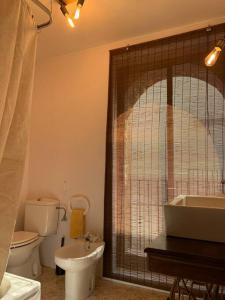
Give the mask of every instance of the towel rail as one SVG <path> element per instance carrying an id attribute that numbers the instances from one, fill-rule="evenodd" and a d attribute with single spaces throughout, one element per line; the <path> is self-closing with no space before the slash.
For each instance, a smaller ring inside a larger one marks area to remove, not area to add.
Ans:
<path id="1" fill-rule="evenodd" d="M 72 203 L 71 203 L 73 199 L 80 199 L 84 200 L 86 207 L 84 213 L 85 216 L 88 212 L 90 208 L 90 203 L 89 199 L 86 195 L 82 194 L 76 194 L 72 196 L 70 202 L 70 209 L 73 210 L 74 208 L 72 207 Z"/>
<path id="2" fill-rule="evenodd" d="M 37 25 L 37 28 L 40 29 L 50 26 L 52 23 L 52 14 L 50 10 L 42 3 L 38 0 L 31 0 L 34 4 L 38 6 L 42 11 L 47 14 L 49 19 L 47 19 L 49 20 L 45 22 Z"/>

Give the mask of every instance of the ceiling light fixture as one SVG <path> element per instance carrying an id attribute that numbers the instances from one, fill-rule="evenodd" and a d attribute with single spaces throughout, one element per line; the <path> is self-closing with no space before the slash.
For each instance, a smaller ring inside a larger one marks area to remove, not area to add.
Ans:
<path id="1" fill-rule="evenodd" d="M 83 6 L 85 0 L 78 0 L 77 3 L 76 9 L 74 15 L 74 19 L 77 20 L 80 18 L 80 13 L 81 9 Z"/>
<path id="2" fill-rule="evenodd" d="M 63 1 L 59 0 L 60 8 L 64 16 L 66 17 L 67 21 L 72 28 L 76 27 L 75 26 L 73 19 L 70 15 L 66 7 L 66 5 Z"/>
<path id="3" fill-rule="evenodd" d="M 220 39 L 217 43 L 213 50 L 209 53 L 205 59 L 205 64 L 207 67 L 211 67 L 214 66 L 218 59 L 222 51 L 225 46 L 225 36 L 224 39 Z"/>

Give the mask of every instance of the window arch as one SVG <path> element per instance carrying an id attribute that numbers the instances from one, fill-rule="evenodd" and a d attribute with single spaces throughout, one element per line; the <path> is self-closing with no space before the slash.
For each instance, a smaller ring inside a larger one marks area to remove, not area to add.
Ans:
<path id="1" fill-rule="evenodd" d="M 208 83 L 208 88 L 205 81 L 185 76 L 177 76 L 172 78 L 175 92 L 173 96 L 173 159 L 174 193 L 174 197 L 180 194 L 213 195 L 223 192 L 221 182 L 223 175 L 223 138 L 224 98 L 220 91 L 215 87 Z M 138 207 L 143 206 L 139 210 L 139 226 L 143 225 L 140 232 L 148 238 L 154 239 L 160 235 L 164 230 L 163 205 L 168 201 L 167 196 L 168 165 L 167 138 L 167 83 L 165 78 L 147 88 L 130 110 L 125 120 L 125 139 L 124 172 L 125 184 L 124 197 L 131 197 L 131 222 L 130 229 L 134 238 L 139 234 L 136 224 L 132 224 L 132 214 L 136 220 L 137 196 L 139 199 Z M 205 102 L 208 92 L 208 106 Z M 201 98 L 196 94 L 201 90 Z"/>

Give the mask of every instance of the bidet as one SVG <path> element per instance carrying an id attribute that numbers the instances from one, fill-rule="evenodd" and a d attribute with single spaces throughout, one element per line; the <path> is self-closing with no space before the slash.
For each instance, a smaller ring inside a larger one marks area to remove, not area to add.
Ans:
<path id="1" fill-rule="evenodd" d="M 65 270 L 65 300 L 83 300 L 87 299 L 89 295 L 93 292 L 95 285 L 96 267 L 99 260 L 103 255 L 105 243 L 103 242 L 90 242 L 83 239 L 74 240 L 72 244 L 65 246 L 56 250 L 55 255 L 55 263 L 61 268 Z"/>

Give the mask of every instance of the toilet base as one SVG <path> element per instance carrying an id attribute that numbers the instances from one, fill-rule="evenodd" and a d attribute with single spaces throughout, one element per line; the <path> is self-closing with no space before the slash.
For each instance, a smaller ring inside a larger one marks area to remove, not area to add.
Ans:
<path id="1" fill-rule="evenodd" d="M 91 265 L 88 269 L 87 269 L 80 271 L 73 272 L 69 270 L 67 272 L 66 270 L 65 279 L 65 300 L 85 300 L 90 296 L 93 291 L 95 287 L 95 273 L 96 266 Z"/>
<path id="2" fill-rule="evenodd" d="M 21 265 L 11 266 L 13 265 L 8 266 L 7 268 L 7 272 L 10 273 L 27 278 L 34 279 L 35 279 L 41 275 L 41 268 L 39 254 L 39 246 L 38 246 L 34 248 L 32 253 L 25 263 Z"/>

